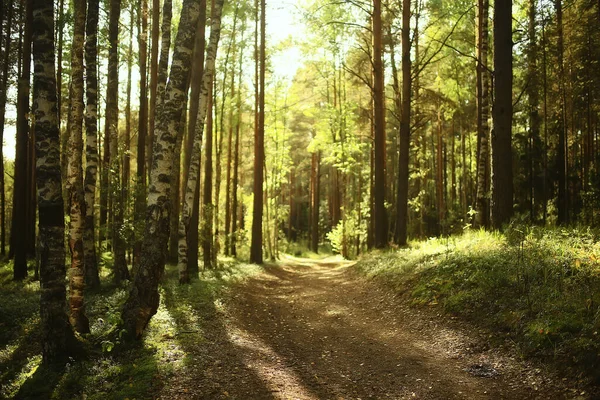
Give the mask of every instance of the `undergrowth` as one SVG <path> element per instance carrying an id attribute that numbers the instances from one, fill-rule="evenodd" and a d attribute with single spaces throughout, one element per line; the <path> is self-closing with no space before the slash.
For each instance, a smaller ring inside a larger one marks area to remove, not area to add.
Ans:
<path id="1" fill-rule="evenodd" d="M 153 398 L 165 381 L 185 367 L 189 357 L 185 349 L 192 343 L 196 345 L 205 339 L 202 323 L 205 313 L 214 313 L 224 292 L 228 286 L 260 271 L 258 266 L 242 265 L 231 259 L 220 260 L 220 269 L 203 273 L 200 280 L 194 280 L 191 285 L 180 286 L 177 282 L 177 269 L 173 266 L 167 266 L 165 277 L 160 289 L 161 299 L 159 310 L 151 321 L 143 340 L 138 343 L 121 343 L 117 328 L 120 322 L 120 312 L 127 295 L 127 285 L 119 286 L 112 284 L 107 269 L 102 269 L 102 285 L 100 291 L 86 294 L 87 314 L 90 321 L 91 333 L 82 338 L 88 350 L 86 356 L 81 359 L 71 360 L 61 371 L 41 365 L 41 348 L 39 342 L 39 283 L 34 281 L 12 282 L 12 266 L 8 264 L 0 266 L 0 387 L 0 398 L 39 399 L 140 399 Z"/>
<path id="2" fill-rule="evenodd" d="M 600 246 L 598 233 L 590 230 L 558 229 L 551 230 L 532 227 L 512 227 L 503 234 L 480 231 L 470 231 L 458 236 L 411 243 L 409 248 L 371 254 L 360 260 L 354 268 L 362 274 L 382 282 L 407 295 L 415 305 L 439 305 L 446 311 L 489 328 L 497 338 L 509 338 L 516 343 L 523 356 L 549 357 L 587 371 L 588 375 L 597 380 L 600 376 L 597 369 L 600 365 L 600 343 L 598 336 L 600 329 Z"/>

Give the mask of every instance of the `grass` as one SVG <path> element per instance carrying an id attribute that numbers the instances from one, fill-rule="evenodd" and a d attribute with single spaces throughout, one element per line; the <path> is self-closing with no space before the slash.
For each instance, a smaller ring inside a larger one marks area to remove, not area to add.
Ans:
<path id="1" fill-rule="evenodd" d="M 439 306 L 448 312 L 490 329 L 496 339 L 504 341 L 507 337 L 516 343 L 523 356 L 536 356 L 567 363 L 579 370 L 585 370 L 588 375 L 596 380 L 600 379 L 600 342 L 598 338 L 600 330 L 600 246 L 598 233 L 590 230 L 556 229 L 550 230 L 533 227 L 513 227 L 504 234 L 471 231 L 459 236 L 411 243 L 408 248 L 365 256 L 353 267 L 360 273 L 381 282 L 406 295 L 414 305 Z"/>
<path id="2" fill-rule="evenodd" d="M 153 318 L 142 341 L 138 343 L 123 345 L 115 328 L 118 324 L 120 311 L 127 295 L 127 285 L 117 286 L 111 284 L 107 269 L 102 269 L 102 287 L 97 293 L 89 293 L 86 299 L 87 311 L 92 333 L 83 338 L 88 350 L 86 357 L 69 362 L 62 371 L 41 366 L 41 352 L 39 332 L 39 283 L 28 281 L 22 283 L 12 282 L 12 267 L 9 263 L 0 266 L 0 373 L 0 398 L 46 399 L 140 399 L 153 398 L 160 390 L 162 384 L 184 369 L 189 361 L 188 349 L 192 346 L 201 345 L 204 339 L 203 322 L 204 313 L 214 312 L 228 287 L 260 271 L 260 267 L 240 264 L 231 259 L 223 259 L 218 270 L 204 273 L 200 280 L 194 280 L 191 285 L 181 286 L 177 283 L 177 271 L 175 266 L 167 266 L 164 282 L 161 286 L 161 302 L 158 312 Z"/>

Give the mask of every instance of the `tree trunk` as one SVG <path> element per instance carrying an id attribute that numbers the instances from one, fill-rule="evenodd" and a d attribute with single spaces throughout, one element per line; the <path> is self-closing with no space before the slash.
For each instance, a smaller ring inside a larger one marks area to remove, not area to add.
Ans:
<path id="1" fill-rule="evenodd" d="M 408 208 L 409 168 L 410 153 L 409 155 L 410 139 L 410 131 L 412 82 L 411 77 L 412 64 L 410 54 L 411 45 L 410 38 L 410 0 L 403 0 L 402 45 L 402 107 L 400 127 L 399 148 L 398 182 L 397 189 L 397 221 L 395 243 L 401 246 L 405 246 L 407 242 Z"/>
<path id="2" fill-rule="evenodd" d="M 240 53 L 238 72 L 237 110 L 237 116 L 235 132 L 235 146 L 233 172 L 232 193 L 232 210 L 231 247 L 231 255 L 235 258 L 237 255 L 237 229 L 238 207 L 239 166 L 240 164 L 240 136 L 242 112 L 242 101 L 241 97 L 242 87 L 243 65 L 244 57 L 244 44 L 243 35 L 245 26 L 243 24 L 241 41 L 242 45 Z"/>
<path id="3" fill-rule="evenodd" d="M 158 71 L 159 40 L 160 32 L 160 0 L 152 0 L 152 22 L 151 39 L 150 76 L 149 88 L 150 90 L 150 97 L 148 115 L 148 129 L 145 143 L 146 147 L 145 153 L 146 159 L 146 171 L 148 175 L 151 167 L 152 153 L 152 136 L 154 132 L 155 124 L 157 99 Z M 171 0 L 164 0 L 164 10 L 167 10 L 168 24 L 168 32 L 164 32 L 170 36 L 170 4 Z M 163 30 L 165 25 L 165 16 L 163 13 Z M 139 218 L 144 219 L 143 215 Z M 138 246 L 142 245 L 138 242 Z"/>
<path id="4" fill-rule="evenodd" d="M 495 95 L 493 111 L 493 127 L 494 133 L 492 137 L 493 177 L 493 196 L 492 221 L 495 228 L 499 229 L 511 220 L 513 207 L 513 184 L 511 139 L 513 111 L 512 106 L 512 83 L 513 79 L 512 64 L 512 1 L 504 0 L 495 2 L 494 13 L 494 91 Z"/>
<path id="5" fill-rule="evenodd" d="M 211 32 L 207 48 L 205 65 L 203 70 L 201 92 L 195 131 L 190 163 L 183 204 L 179 229 L 178 263 L 179 269 L 179 283 L 189 283 L 188 259 L 187 261 L 188 249 L 187 237 L 189 229 L 190 217 L 196 190 L 200 176 L 200 162 L 202 138 L 204 129 L 204 123 L 208 113 L 212 85 L 215 73 L 215 62 L 221 30 L 221 16 L 224 0 L 216 0 L 214 6 L 211 21 Z M 206 163 L 207 173 L 211 164 L 208 154 L 210 152 L 209 141 L 211 134 L 207 129 L 207 137 L 206 148 L 207 156 Z M 209 185 L 210 179 L 206 177 L 205 188 Z M 207 264 L 207 257 L 205 254 L 205 267 L 212 264 Z M 208 245 L 205 240 L 204 246 Z M 204 223 L 209 222 L 205 219 Z"/>
<path id="6" fill-rule="evenodd" d="M 206 43 L 206 0 L 200 0 L 200 16 L 195 39 L 194 52 L 194 62 L 192 66 L 190 103 L 187 139 L 184 161 L 183 182 L 187 182 L 190 163 L 193 147 L 193 142 L 196 129 L 204 63 Z M 200 202 L 200 180 L 196 185 L 187 236 L 188 252 L 187 256 L 188 262 L 188 274 L 193 277 L 197 277 L 199 270 L 199 224 Z M 184 189 L 186 185 L 182 185 Z"/>
<path id="7" fill-rule="evenodd" d="M 556 17 L 558 41 L 557 46 L 558 57 L 560 102 L 560 115 L 558 123 L 559 137 L 558 136 L 557 155 L 558 181 L 558 195 L 557 204 L 558 218 L 557 222 L 561 225 L 569 223 L 568 186 L 568 168 L 567 141 L 566 94 L 565 73 L 564 62 L 564 36 L 563 29 L 562 0 L 555 0 Z"/>
<path id="8" fill-rule="evenodd" d="M 94 223 L 94 208 L 98 166 L 98 145 L 97 136 L 98 132 L 97 97 L 98 88 L 97 65 L 97 41 L 99 10 L 99 0 L 88 0 L 88 5 L 86 27 L 85 58 L 86 68 L 86 105 L 85 112 L 86 144 L 86 168 L 84 186 L 85 194 L 84 255 L 85 283 L 87 288 L 95 288 L 100 285 L 95 242 Z"/>
<path id="9" fill-rule="evenodd" d="M 147 0 L 140 0 L 139 8 L 141 9 L 138 26 L 139 68 L 140 78 L 140 97 L 137 148 L 137 160 L 136 183 L 134 213 L 134 225 L 137 226 L 143 224 L 146 202 L 146 190 L 147 162 L 146 145 L 148 133 L 148 112 L 147 57 L 148 17 L 148 5 Z M 156 80 L 156 75 L 158 47 L 154 46 L 151 51 L 151 81 L 154 77 L 154 80 L 150 85 L 151 97 L 151 101 L 155 101 L 156 91 L 156 87 L 154 84 Z M 153 45 L 156 45 L 155 40 L 158 40 L 158 4 L 153 11 L 156 16 L 156 29 L 153 24 L 152 30 L 153 38 Z M 140 248 L 140 243 L 138 239 L 134 237 L 134 247 L 133 251 L 134 265 L 138 263 Z"/>
<path id="10" fill-rule="evenodd" d="M 387 219 L 385 207 L 385 153 L 385 99 L 384 72 L 382 54 L 382 31 L 381 8 L 381 0 L 374 0 L 372 23 L 373 29 L 373 72 L 374 84 L 373 88 L 374 104 L 374 112 L 375 134 L 374 139 L 375 155 L 374 212 L 373 216 L 375 224 L 374 230 L 375 240 L 374 246 L 377 248 L 384 248 L 388 246 L 387 229 Z"/>
<path id="11" fill-rule="evenodd" d="M 536 0 L 530 0 L 528 13 L 529 19 L 529 26 L 528 30 L 529 42 L 529 46 L 527 55 L 529 84 L 527 86 L 529 105 L 530 145 L 532 149 L 529 157 L 530 193 L 530 216 L 531 222 L 535 222 L 539 214 L 541 204 L 543 200 L 538 187 L 541 159 L 540 128 L 539 103 L 539 84 L 537 63 L 538 51 L 538 46 L 536 36 L 536 21 L 537 5 Z"/>
<path id="12" fill-rule="evenodd" d="M 478 118 L 477 116 L 478 132 L 479 155 L 477 169 L 477 224 L 481 227 L 487 228 L 489 225 L 490 203 L 489 199 L 490 195 L 489 138 L 490 136 L 488 123 L 489 117 L 489 84 L 488 61 L 488 51 L 489 31 L 488 26 L 489 0 L 478 0 L 478 44 L 477 48 L 478 56 L 477 67 L 478 89 L 477 102 Z"/>
<path id="13" fill-rule="evenodd" d="M 253 199 L 253 213 L 252 234 L 250 254 L 250 263 L 263 264 L 262 233 L 263 201 L 264 192 L 263 188 L 264 172 L 264 136 L 265 114 L 265 72 L 266 68 L 265 55 L 265 40 L 266 42 L 265 29 L 266 24 L 265 15 L 266 13 L 265 0 L 260 0 L 261 5 L 260 36 L 260 55 L 256 61 L 260 63 L 259 74 L 259 79 L 257 87 L 258 92 L 258 100 L 257 119 L 254 146 L 254 170 Z"/>
<path id="14" fill-rule="evenodd" d="M 108 67 L 105 119 L 105 138 L 109 139 L 108 147 L 104 149 L 112 156 L 110 162 L 110 172 L 104 172 L 111 178 L 108 186 L 109 196 L 113 207 L 111 228 L 113 255 L 113 280 L 117 283 L 129 278 L 126 263 L 124 241 L 121 233 L 123 222 L 123 181 L 120 186 L 120 162 L 118 152 L 118 122 L 119 118 L 118 103 L 118 89 L 119 79 L 118 75 L 119 57 L 118 39 L 119 29 L 119 18 L 121 10 L 121 0 L 110 0 L 109 23 L 109 44 Z"/>
<path id="15" fill-rule="evenodd" d="M 153 109 L 151 107 L 151 118 L 150 116 L 151 125 L 147 139 L 147 158 L 154 161 L 154 142 L 156 138 L 156 122 L 163 114 L 163 107 L 165 101 L 169 60 L 169 54 L 171 46 L 171 30 L 172 8 L 172 0 L 164 0 L 161 31 L 162 31 L 160 58 L 157 75 L 156 88 L 156 102 Z M 153 166 L 149 160 L 148 173 L 148 185 L 151 184 Z M 189 68 L 189 65 L 184 68 Z"/>
<path id="16" fill-rule="evenodd" d="M 2 62 L 2 66 L 0 78 L 0 143 L 4 143 L 4 137 L 5 117 L 8 86 L 8 74 L 10 61 L 11 43 L 11 35 L 13 19 L 13 1 L 9 0 L 6 6 L 8 9 L 6 17 L 6 32 L 4 37 L 0 36 L 0 40 L 4 38 L 4 52 Z M 1 221 L 0 234 L 0 253 L 3 257 L 6 253 L 6 219 L 4 165 L 3 146 L 0 146 L 0 217 Z M 3 5 L 0 9 L 4 10 Z"/>
<path id="17" fill-rule="evenodd" d="M 148 202 L 146 214 L 146 223 L 140 259 L 129 294 L 123 309 L 122 318 L 126 330 L 129 336 L 139 340 L 150 319 L 157 311 L 159 303 L 158 285 L 163 272 L 167 247 L 170 211 L 170 186 L 172 174 L 174 151 L 183 111 L 184 98 L 188 95 L 185 91 L 192 62 L 195 29 L 200 12 L 199 4 L 194 0 L 184 0 L 175 46 L 171 74 L 165 91 L 164 102 L 157 120 L 154 151 L 152 157 L 151 177 L 148 192 Z"/>
<path id="18" fill-rule="evenodd" d="M 319 237 L 319 216 L 320 194 L 320 151 L 312 153 L 311 166 L 311 179 L 310 183 L 311 187 L 310 196 L 311 196 L 310 205 L 311 216 L 310 219 L 311 233 L 310 238 L 311 236 L 310 248 L 313 252 L 318 253 Z"/>
<path id="19" fill-rule="evenodd" d="M 71 50 L 71 62 L 70 115 L 70 125 L 68 152 L 67 192 L 69 215 L 69 246 L 71 257 L 71 263 L 69 277 L 69 305 L 70 313 L 69 318 L 72 326 L 78 333 L 89 333 L 89 322 L 85 314 L 84 293 L 84 249 L 83 245 L 84 227 L 84 212 L 85 206 L 83 188 L 83 181 L 82 156 L 83 152 L 82 129 L 84 105 L 83 100 L 84 73 L 83 68 L 83 59 L 86 13 L 86 5 L 85 0 L 74 0 L 74 7 L 73 44 Z"/>
<path id="20" fill-rule="evenodd" d="M 42 341 L 42 357 L 44 363 L 65 362 L 69 355 L 69 345 L 74 339 L 66 313 L 65 260 L 64 233 L 64 205 L 61 192 L 60 151 L 58 118 L 56 93 L 57 89 L 56 83 L 53 34 L 54 26 L 54 1 L 33 0 L 34 15 L 32 29 L 34 70 L 33 93 L 33 111 L 36 122 L 36 173 L 39 216 L 39 237 L 41 252 L 40 277 L 41 289 L 40 299 Z"/>
<path id="21" fill-rule="evenodd" d="M 213 237 L 212 233 L 213 217 L 212 195 L 213 153 L 213 146 L 214 120 L 213 115 L 214 95 L 213 97 L 214 86 L 211 80 L 211 84 L 208 89 L 207 110 L 206 138 L 205 143 L 205 161 L 204 180 L 201 212 L 202 212 L 201 244 L 203 249 L 203 255 L 204 269 L 213 269 Z"/>
<path id="22" fill-rule="evenodd" d="M 18 82 L 16 149 L 14 169 L 13 210 L 11 232 L 11 244 L 14 250 L 14 280 L 21 280 L 27 277 L 27 220 L 26 215 L 28 198 L 27 194 L 29 185 L 27 160 L 29 136 L 29 113 L 30 75 L 32 32 L 32 23 L 33 19 L 32 8 L 32 0 L 24 0 L 25 6 L 25 25 L 22 48 L 22 65 L 21 72 Z"/>

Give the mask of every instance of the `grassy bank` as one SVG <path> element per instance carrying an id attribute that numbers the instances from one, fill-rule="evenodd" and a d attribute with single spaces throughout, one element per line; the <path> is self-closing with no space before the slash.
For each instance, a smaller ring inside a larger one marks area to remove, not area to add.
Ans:
<path id="1" fill-rule="evenodd" d="M 355 269 L 360 273 L 381 282 L 408 297 L 413 304 L 439 306 L 448 312 L 490 329 L 496 338 L 511 338 L 524 356 L 546 357 L 575 366 L 597 380 L 600 376 L 598 369 L 600 362 L 600 246 L 598 234 L 590 231 L 566 230 L 550 230 L 528 227 L 507 230 L 506 234 L 480 232 L 468 232 L 460 236 L 411 243 L 409 248 L 367 255 L 356 264 Z"/>
<path id="2" fill-rule="evenodd" d="M 92 332 L 81 339 L 87 351 L 83 357 L 71 361 L 62 372 L 40 366 L 41 354 L 39 331 L 39 282 L 16 283 L 11 281 L 12 273 L 10 265 L 0 266 L 0 394 L 0 398 L 46 399 L 141 399 L 150 398 L 161 389 L 161 385 L 174 375 L 182 372 L 190 362 L 191 346 L 201 346 L 205 339 L 203 320 L 221 318 L 219 308 L 220 300 L 229 286 L 259 271 L 256 266 L 238 264 L 230 260 L 217 271 L 204 274 L 201 280 L 194 281 L 191 285 L 181 286 L 177 283 L 176 267 L 168 266 L 166 276 L 161 288 L 161 301 L 159 311 L 152 320 L 142 342 L 132 345 L 123 345 L 115 328 L 119 322 L 120 309 L 127 295 L 127 286 L 111 286 L 109 277 L 105 274 L 101 291 L 87 295 L 87 312 Z"/>

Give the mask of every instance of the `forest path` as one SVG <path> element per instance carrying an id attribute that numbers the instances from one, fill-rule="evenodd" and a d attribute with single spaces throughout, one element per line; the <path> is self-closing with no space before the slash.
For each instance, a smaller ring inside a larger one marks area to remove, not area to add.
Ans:
<path id="1" fill-rule="evenodd" d="M 203 363 L 189 369 L 190 375 L 178 384 L 187 389 L 183 392 L 168 390 L 162 398 L 311 399 L 490 399 L 583 398 L 554 385 L 561 380 L 550 377 L 543 372 L 478 344 L 477 333 L 470 334 L 426 310 L 422 314 L 386 290 L 353 275 L 348 269 L 350 264 L 334 257 L 318 261 L 288 257 L 279 266 L 265 266 L 265 272 L 233 288 L 221 311 L 223 319 L 217 328 L 206 327 L 207 332 L 213 331 L 209 348 L 203 350 Z"/>

